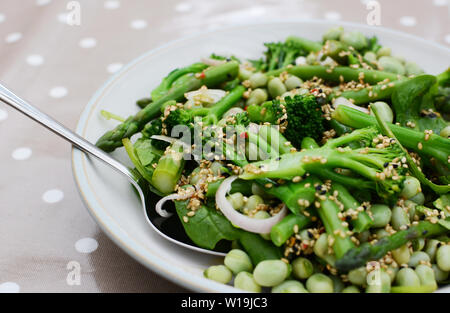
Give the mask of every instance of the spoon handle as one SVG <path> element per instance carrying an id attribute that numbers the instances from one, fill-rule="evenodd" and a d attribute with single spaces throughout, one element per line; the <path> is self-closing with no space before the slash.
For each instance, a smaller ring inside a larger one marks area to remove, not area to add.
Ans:
<path id="1" fill-rule="evenodd" d="M 101 160 L 128 177 L 133 184 L 135 184 L 135 180 L 133 175 L 129 169 L 125 166 L 94 145 L 72 131 L 38 109 L 25 101 L 1 84 L 0 85 L 0 100 L 14 108 L 58 135 L 71 143 L 76 147 L 88 154 L 92 155 Z"/>

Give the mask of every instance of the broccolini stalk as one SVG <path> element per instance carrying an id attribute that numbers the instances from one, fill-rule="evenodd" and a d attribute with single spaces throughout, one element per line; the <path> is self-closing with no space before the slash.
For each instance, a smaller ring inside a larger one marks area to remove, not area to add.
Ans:
<path id="1" fill-rule="evenodd" d="M 337 258 L 341 258 L 346 252 L 355 247 L 349 236 L 349 230 L 345 223 L 337 216 L 340 211 L 338 206 L 335 201 L 330 200 L 326 193 L 323 197 L 319 197 L 318 201 L 320 205 L 316 205 L 316 209 L 319 216 L 323 224 L 328 235 L 335 239 L 332 245 L 334 251 Z"/>
<path id="2" fill-rule="evenodd" d="M 385 165 L 401 159 L 404 154 L 398 146 L 394 145 L 390 145 L 384 148 L 368 148 L 354 149 L 338 147 L 336 146 L 349 143 L 350 141 L 363 140 L 367 140 L 369 144 L 379 133 L 375 128 L 367 128 L 362 130 L 357 130 L 347 135 L 334 139 L 329 140 L 325 145 L 317 149 L 311 149 L 283 155 L 278 159 L 273 159 L 252 163 L 244 167 L 244 171 L 240 178 L 245 179 L 272 178 L 277 178 L 289 180 L 297 176 L 302 176 L 306 173 L 316 174 L 326 179 L 331 179 L 324 174 L 324 169 L 333 170 L 341 168 L 349 169 L 364 178 L 368 181 L 374 183 L 380 196 L 387 197 L 395 193 L 400 192 L 404 177 L 403 172 L 406 170 L 400 166 L 391 176 L 384 174 Z"/>
<path id="3" fill-rule="evenodd" d="M 216 86 L 225 81 L 233 79 L 238 75 L 239 65 L 235 60 L 221 65 L 211 67 L 203 71 L 203 75 L 199 78 L 194 76 L 190 77 L 178 85 L 174 86 L 163 96 L 156 101 L 151 103 L 135 115 L 130 117 L 123 123 L 119 125 L 113 130 L 107 132 L 97 141 L 96 145 L 105 151 L 110 152 L 121 146 L 123 138 L 129 138 L 133 135 L 141 130 L 147 123 L 160 114 L 161 106 L 168 101 L 173 100 L 179 100 L 183 98 L 185 93 L 194 90 L 198 89 L 203 85 L 210 87 Z"/>
<path id="4" fill-rule="evenodd" d="M 353 227 L 353 231 L 360 233 L 368 229 L 373 225 L 373 221 L 368 214 L 364 211 L 358 212 L 357 209 L 361 206 L 357 201 L 351 194 L 343 185 L 336 183 L 332 183 L 331 193 L 337 192 L 337 197 L 338 201 L 342 203 L 345 211 L 351 209 L 356 212 L 356 218 L 351 218 L 350 222 Z"/>
<path id="5" fill-rule="evenodd" d="M 425 174 L 420 170 L 410 155 L 409 155 L 407 150 L 399 143 L 398 145 L 403 151 L 409 167 L 410 171 L 422 184 L 426 185 L 436 192 L 436 193 L 443 194 L 450 192 L 450 184 L 444 185 L 439 185 L 435 184 L 426 178 Z M 377 107 L 374 105 L 372 109 L 376 117 L 378 123 L 383 133 L 397 141 L 398 141 L 395 135 L 392 131 L 387 123 L 380 118 Z"/>
<path id="6" fill-rule="evenodd" d="M 270 234 L 272 242 L 279 247 L 286 243 L 289 238 L 295 234 L 295 230 L 300 231 L 304 229 L 312 223 L 311 219 L 302 214 L 290 214 L 285 217 L 280 222 L 273 226 Z"/>
<path id="7" fill-rule="evenodd" d="M 308 52 L 317 52 L 321 50 L 323 45 L 319 42 L 313 41 L 305 38 L 294 36 L 290 36 L 286 38 L 286 43 L 291 44 L 293 44 Z"/>
<path id="8" fill-rule="evenodd" d="M 431 158 L 434 158 L 449 166 L 450 144 L 450 140 L 447 139 L 435 134 L 427 135 L 423 132 L 419 132 L 414 130 L 393 124 L 389 124 L 389 127 L 402 145 L 405 147 L 418 153 L 426 155 Z M 375 117 L 369 115 L 349 107 L 340 105 L 332 114 L 332 117 L 341 123 L 354 128 L 362 128 L 370 126 L 378 126 L 377 122 Z"/>
<path id="9" fill-rule="evenodd" d="M 371 85 L 375 85 L 383 80 L 388 79 L 392 82 L 399 78 L 397 74 L 377 70 L 355 69 L 350 67 L 340 66 L 331 69 L 330 67 L 317 65 L 302 65 L 300 66 L 294 66 L 272 71 L 265 73 L 269 76 L 278 76 L 285 71 L 292 75 L 294 75 L 304 80 L 309 80 L 315 77 L 321 78 L 329 82 L 340 83 L 342 78 L 345 82 L 352 81 L 358 81 L 362 74 L 365 82 Z"/>
<path id="10" fill-rule="evenodd" d="M 365 243 L 358 247 L 351 249 L 342 257 L 335 262 L 335 265 L 338 270 L 343 272 L 347 272 L 355 268 L 363 266 L 369 261 L 374 260 L 378 260 L 388 253 L 388 252 L 396 249 L 404 245 L 409 241 L 419 238 L 425 238 L 444 234 L 449 230 L 437 223 L 436 224 L 426 221 L 421 221 L 416 225 L 411 226 L 409 229 L 399 231 L 392 235 L 379 239 L 375 244 Z"/>
<path id="11" fill-rule="evenodd" d="M 182 172 L 185 162 L 183 157 L 184 153 L 183 144 L 176 142 L 170 146 L 166 149 L 165 154 L 160 158 L 158 163 L 152 175 L 151 184 L 161 192 L 164 194 L 168 194 L 174 192 L 177 184 Z"/>
<path id="12" fill-rule="evenodd" d="M 258 134 L 259 136 L 264 139 L 269 143 L 272 148 L 272 150 L 278 150 L 280 154 L 290 153 L 293 147 L 291 143 L 276 129 L 272 126 L 266 125 L 262 125 L 259 127 Z"/>

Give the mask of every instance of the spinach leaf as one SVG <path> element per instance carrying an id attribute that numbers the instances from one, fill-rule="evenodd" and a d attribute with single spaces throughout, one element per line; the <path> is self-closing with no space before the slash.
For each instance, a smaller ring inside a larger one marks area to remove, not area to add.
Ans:
<path id="1" fill-rule="evenodd" d="M 392 105 L 396 115 L 396 122 L 403 126 L 410 127 L 420 131 L 429 130 L 433 130 L 433 132 L 439 134 L 442 129 L 448 125 L 436 110 L 434 103 L 434 96 L 438 90 L 438 85 L 436 77 L 432 75 L 421 75 L 405 81 L 397 86 L 391 97 Z"/>
<path id="2" fill-rule="evenodd" d="M 187 223 L 182 220 L 190 210 L 187 209 L 188 200 L 185 201 L 175 201 L 175 205 L 177 213 L 181 221 L 186 233 L 193 242 L 200 247 L 210 249 L 214 249 L 217 243 L 222 239 L 229 240 L 235 240 L 239 238 L 241 230 L 235 228 L 225 216 L 214 208 L 210 208 L 202 205 L 196 212 L 194 216 L 190 217 Z"/>

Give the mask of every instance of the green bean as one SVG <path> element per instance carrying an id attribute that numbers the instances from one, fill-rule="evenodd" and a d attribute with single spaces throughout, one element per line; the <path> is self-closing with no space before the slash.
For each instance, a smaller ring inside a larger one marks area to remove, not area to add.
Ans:
<path id="1" fill-rule="evenodd" d="M 287 280 L 282 283 L 272 288 L 272 293 L 308 293 L 308 292 L 305 288 L 302 283 L 296 280 Z"/>
<path id="2" fill-rule="evenodd" d="M 409 261 L 408 264 L 409 267 L 416 267 L 423 262 L 430 262 L 430 258 L 427 253 L 420 251 L 416 251 L 412 253 Z"/>
<path id="3" fill-rule="evenodd" d="M 235 275 L 241 272 L 250 272 L 253 270 L 253 266 L 249 256 L 248 257 L 247 253 L 241 250 L 238 249 L 234 249 L 227 253 L 225 257 L 224 262 L 225 266 L 229 268 Z"/>
<path id="4" fill-rule="evenodd" d="M 234 287 L 245 291 L 258 293 L 261 292 L 261 286 L 255 281 L 253 276 L 251 273 L 245 272 L 242 272 L 238 273 L 234 280 Z"/>
<path id="5" fill-rule="evenodd" d="M 440 241 L 435 239 L 428 239 L 425 246 L 425 250 L 424 251 L 429 255 L 430 259 L 431 262 L 435 262 L 436 257 L 436 253 L 437 249 L 440 244 Z"/>
<path id="6" fill-rule="evenodd" d="M 314 272 L 314 268 L 312 263 L 311 261 L 307 259 L 302 257 L 298 257 L 291 263 L 292 265 L 292 270 L 293 276 L 299 279 L 306 279 L 310 277 Z"/>
<path id="7" fill-rule="evenodd" d="M 338 66 L 331 69 L 327 66 L 315 65 L 302 65 L 300 66 L 294 66 L 273 71 L 267 72 L 266 75 L 277 76 L 286 71 L 290 74 L 298 77 L 304 80 L 310 80 L 315 76 L 330 82 L 339 83 L 341 82 L 341 76 L 345 82 L 354 81 L 358 81 L 363 72 L 364 75 L 364 81 L 369 84 L 372 85 L 373 93 L 378 91 L 380 93 L 386 89 L 391 89 L 386 87 L 381 89 L 381 85 L 376 84 L 386 79 L 392 82 L 398 80 L 398 76 L 395 74 L 383 71 L 362 69 L 356 69 L 346 66 Z M 391 91 L 389 95 L 393 92 Z M 373 100 L 378 100 L 374 98 Z M 369 100 L 365 102 L 372 101 Z"/>
<path id="8" fill-rule="evenodd" d="M 276 77 L 269 81 L 268 86 L 268 90 L 271 97 L 275 99 L 276 97 L 280 96 L 287 91 L 286 87 L 280 79 L 281 78 Z"/>
<path id="9" fill-rule="evenodd" d="M 414 270 L 410 268 L 403 268 L 401 269 L 400 269 L 396 276 L 396 281 L 397 285 L 402 286 L 420 286 L 420 280 L 418 276 Z"/>
<path id="10" fill-rule="evenodd" d="M 288 265 L 284 262 L 280 260 L 267 260 L 259 263 L 256 267 L 253 273 L 254 278 L 257 283 L 262 286 L 267 287 L 273 287 L 278 285 L 282 283 L 286 279 L 289 274 L 289 270 Z"/>
<path id="11" fill-rule="evenodd" d="M 323 274 L 319 273 L 316 273 L 309 277 L 307 281 L 306 282 L 306 287 L 309 292 L 314 293 L 333 293 L 334 291 L 333 281 L 327 276 Z"/>
<path id="12" fill-rule="evenodd" d="M 246 104 L 247 106 L 252 105 L 259 105 L 263 103 L 268 99 L 268 95 L 266 90 L 260 88 L 256 88 L 258 89 L 255 89 L 251 92 L 249 97 L 247 100 Z"/>
<path id="13" fill-rule="evenodd" d="M 421 192 L 421 188 L 420 181 L 416 178 L 412 176 L 407 176 L 403 183 L 404 186 L 401 192 L 400 191 L 400 196 L 406 199 L 412 198 L 420 192 Z"/>
<path id="14" fill-rule="evenodd" d="M 358 287 L 352 285 L 350 286 L 345 287 L 342 291 L 342 293 L 360 293 L 360 291 Z"/>
<path id="15" fill-rule="evenodd" d="M 301 214 L 290 214 L 285 217 L 278 223 L 272 227 L 271 233 L 271 237 L 272 241 L 276 246 L 280 246 L 284 244 L 294 233 L 294 229 L 302 230 L 305 227 L 311 223 L 311 219 Z"/>
<path id="16" fill-rule="evenodd" d="M 409 262 L 410 258 L 410 251 L 407 245 L 406 244 L 392 251 L 392 254 L 394 259 L 399 265 L 406 264 Z"/>
<path id="17" fill-rule="evenodd" d="M 442 282 L 447 280 L 449 276 L 449 272 L 448 271 L 444 271 L 439 268 L 436 264 L 432 264 L 432 268 L 434 272 L 436 281 L 438 282 Z"/>
<path id="18" fill-rule="evenodd" d="M 367 271 L 365 267 L 359 267 L 359 268 L 351 270 L 348 274 L 348 278 L 351 283 L 358 286 L 365 286 L 367 282 Z"/>
<path id="19" fill-rule="evenodd" d="M 343 32 L 344 32 L 344 28 L 341 26 L 337 26 L 339 27 L 335 27 L 331 28 L 324 33 L 323 37 L 323 41 L 326 42 L 328 40 L 338 40 Z"/>
<path id="20" fill-rule="evenodd" d="M 310 40 L 305 38 L 294 36 L 290 36 L 286 38 L 286 43 L 293 43 L 298 46 L 299 46 L 304 50 L 308 51 L 317 52 L 321 50 L 322 48 L 322 44 L 318 42 Z"/>
<path id="21" fill-rule="evenodd" d="M 296 76 L 291 75 L 286 79 L 284 83 L 288 91 L 298 88 L 300 88 L 303 83 L 303 81 L 299 78 Z"/>
<path id="22" fill-rule="evenodd" d="M 405 75 L 405 69 L 402 63 L 397 60 L 398 59 L 388 56 L 381 56 L 378 61 L 379 67 L 383 69 L 385 71 L 401 75 Z"/>
<path id="23" fill-rule="evenodd" d="M 273 260 L 280 259 L 282 256 L 280 249 L 276 247 L 271 243 L 265 240 L 258 234 L 247 232 L 242 232 L 242 233 L 239 239 L 242 246 L 249 256 L 253 264 L 255 265 L 265 260 Z"/>
<path id="24" fill-rule="evenodd" d="M 426 265 L 422 264 L 419 264 L 415 269 L 415 271 L 418 277 L 419 277 L 420 283 L 423 286 L 432 286 L 435 291 L 437 288 L 437 284 L 435 276 L 435 274 L 432 268 Z"/>
<path id="25" fill-rule="evenodd" d="M 392 216 L 392 212 L 388 206 L 387 205 L 379 204 L 375 204 L 370 207 L 369 210 L 373 219 L 373 227 L 385 227 L 390 221 Z"/>
<path id="26" fill-rule="evenodd" d="M 389 293 L 391 288 L 391 279 L 389 275 L 383 270 L 377 270 L 370 272 L 368 276 L 368 280 L 369 282 L 366 288 L 366 293 Z"/>
<path id="27" fill-rule="evenodd" d="M 244 206 L 244 197 L 241 192 L 238 192 L 231 194 L 228 196 L 227 195 L 227 199 L 231 204 L 235 210 L 239 210 L 243 208 Z"/>
<path id="28" fill-rule="evenodd" d="M 204 272 L 204 276 L 209 279 L 216 281 L 220 283 L 226 284 L 230 282 L 232 278 L 232 273 L 226 266 L 222 265 L 218 265 L 216 266 L 212 266 L 205 270 Z"/>
<path id="29" fill-rule="evenodd" d="M 252 89 L 258 88 L 259 87 L 263 87 L 267 85 L 268 81 L 268 79 L 266 75 L 262 73 L 256 73 L 252 75 L 251 75 L 249 79 L 250 85 Z"/>
<path id="30" fill-rule="evenodd" d="M 343 32 L 340 37 L 340 41 L 344 43 L 349 46 L 351 46 L 357 50 L 360 50 L 368 46 L 367 38 L 359 31 L 352 31 L 350 32 Z"/>
<path id="31" fill-rule="evenodd" d="M 394 229 L 396 230 L 400 230 L 406 227 L 411 224 L 410 223 L 409 216 L 405 209 L 399 206 L 394 206 L 393 210 L 392 211 L 391 223 Z"/>
<path id="32" fill-rule="evenodd" d="M 392 123 L 394 119 L 394 117 L 393 112 L 391 108 L 386 102 L 381 101 L 377 101 L 375 102 L 370 104 L 370 106 L 371 108 L 376 107 L 377 111 L 378 112 L 379 112 L 381 119 L 389 123 Z M 369 113 L 373 116 L 375 116 L 373 113 L 372 109 Z"/>
<path id="33" fill-rule="evenodd" d="M 450 245 L 442 245 L 437 249 L 436 256 L 436 263 L 442 271 L 450 271 Z"/>

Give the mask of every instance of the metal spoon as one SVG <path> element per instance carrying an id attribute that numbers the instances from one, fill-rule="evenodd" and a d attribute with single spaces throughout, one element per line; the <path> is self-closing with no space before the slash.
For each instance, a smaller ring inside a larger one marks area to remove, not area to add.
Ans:
<path id="1" fill-rule="evenodd" d="M 0 84 L 0 100 L 14 108 L 71 143 L 75 147 L 86 153 L 95 157 L 104 162 L 120 173 L 124 175 L 137 191 L 140 197 L 141 202 L 146 220 L 155 231 L 164 238 L 180 246 L 199 252 L 215 255 L 224 256 L 226 253 L 199 248 L 189 240 L 184 232 L 176 229 L 175 225 L 179 226 L 179 222 L 169 219 L 165 219 L 161 217 L 152 210 L 147 210 L 146 200 L 142 189 L 139 185 L 130 169 L 125 166 L 94 145 L 89 142 L 25 101 L 16 95 L 7 88 Z M 168 230 L 167 225 L 172 226 Z"/>

